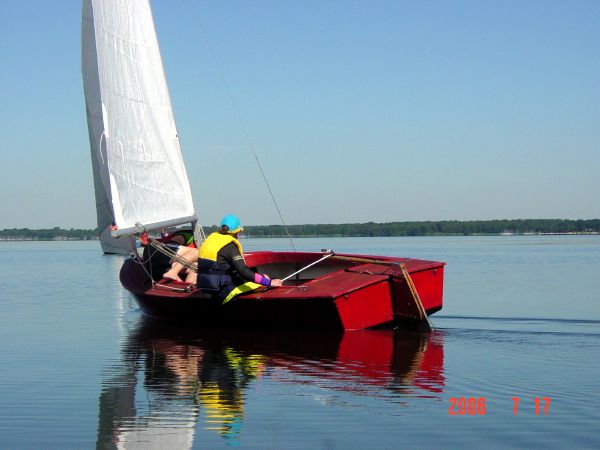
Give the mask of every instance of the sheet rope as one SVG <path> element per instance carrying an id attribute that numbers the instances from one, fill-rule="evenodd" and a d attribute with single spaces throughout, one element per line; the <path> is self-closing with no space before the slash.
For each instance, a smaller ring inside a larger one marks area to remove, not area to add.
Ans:
<path id="1" fill-rule="evenodd" d="M 193 263 L 179 255 L 173 250 L 163 243 L 156 239 L 152 238 L 148 238 L 149 244 L 158 251 L 162 253 L 170 258 L 175 261 L 179 263 L 187 269 L 192 271 L 198 273 L 197 263 Z"/>

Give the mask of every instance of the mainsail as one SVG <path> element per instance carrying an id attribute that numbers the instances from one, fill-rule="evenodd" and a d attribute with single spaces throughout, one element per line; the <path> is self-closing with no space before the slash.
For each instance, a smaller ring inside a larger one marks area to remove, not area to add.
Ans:
<path id="1" fill-rule="evenodd" d="M 149 0 L 84 0 L 82 26 L 82 68 L 97 210 L 98 227 L 101 231 L 102 248 L 106 252 L 121 252 L 119 248 L 132 249 L 131 237 L 114 238 L 132 233 L 138 223 L 149 229 L 192 222 L 196 220 L 189 183 L 182 156 L 150 7 Z"/>

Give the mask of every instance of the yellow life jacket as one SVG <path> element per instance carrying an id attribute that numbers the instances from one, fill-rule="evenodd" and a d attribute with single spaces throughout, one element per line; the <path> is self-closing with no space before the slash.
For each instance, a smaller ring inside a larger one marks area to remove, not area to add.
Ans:
<path id="1" fill-rule="evenodd" d="M 218 253 L 223 248 L 230 243 L 234 243 L 238 248 L 243 257 L 243 249 L 239 241 L 234 236 L 227 234 L 222 234 L 218 232 L 214 232 L 208 236 L 201 246 L 198 253 L 199 259 L 204 259 L 216 262 Z"/>
<path id="2" fill-rule="evenodd" d="M 228 275 L 219 274 L 219 269 L 217 265 L 217 260 L 219 251 L 229 244 L 234 243 L 238 248 L 243 258 L 243 249 L 240 243 L 234 236 L 215 232 L 208 236 L 199 249 L 199 260 L 198 287 L 206 291 L 217 290 L 223 299 L 223 304 L 228 302 L 236 296 L 243 293 L 252 291 L 262 287 L 260 284 L 248 281 L 240 285 L 235 286 Z M 203 273 L 202 268 L 204 265 L 201 260 L 209 261 L 213 263 L 213 269 L 207 273 Z"/>

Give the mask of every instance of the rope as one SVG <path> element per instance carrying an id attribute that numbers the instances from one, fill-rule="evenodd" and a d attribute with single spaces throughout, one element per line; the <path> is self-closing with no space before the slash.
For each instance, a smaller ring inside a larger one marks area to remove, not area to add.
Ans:
<path id="1" fill-rule="evenodd" d="M 278 214 L 287 236 L 291 244 L 293 251 L 296 252 L 296 249 L 290 233 L 284 219 L 275 197 L 254 147 L 238 109 L 235 101 L 232 95 L 222 69 L 211 44 L 205 31 L 201 21 L 199 20 L 200 29 L 209 50 L 217 68 L 229 99 L 231 103 L 245 138 L 254 157 L 267 188 Z"/>
<path id="2" fill-rule="evenodd" d="M 174 260 L 175 260 L 191 271 L 198 272 L 197 265 L 178 255 L 177 253 L 161 242 L 153 238 L 149 238 L 149 245 L 154 248 L 155 252 L 149 255 L 148 260 L 149 262 L 156 251 L 164 254 Z M 147 269 L 145 264 L 136 253 L 132 253 L 132 259 L 136 264 L 140 265 L 152 283 L 153 288 L 156 284 L 153 277 L 152 268 L 152 264 L 149 264 L 150 271 Z"/>
<path id="3" fill-rule="evenodd" d="M 191 262 L 183 257 L 163 243 L 156 239 L 149 236 L 147 236 L 148 244 L 157 251 L 162 253 L 171 259 L 178 262 L 184 267 L 198 274 L 197 264 Z M 138 236 L 144 233 L 148 234 L 142 223 L 136 223 L 137 233 Z M 152 273 L 149 274 L 145 268 L 146 273 L 153 280 Z M 134 252 L 135 260 L 140 258 Z M 150 261 L 153 255 L 149 255 L 148 261 Z M 152 271 L 152 264 L 150 264 L 150 268 Z"/>
<path id="4" fill-rule="evenodd" d="M 153 238 L 149 238 L 149 244 L 153 247 L 158 251 L 164 254 L 179 263 L 187 269 L 192 271 L 198 274 L 197 264 L 191 262 L 179 255 L 174 251 L 170 248 L 161 242 Z"/>
<path id="5" fill-rule="evenodd" d="M 152 283 L 153 288 L 155 284 L 153 277 L 152 269 L 152 265 L 150 264 L 149 263 L 150 271 L 146 268 L 146 266 L 137 253 L 133 252 L 131 255 L 132 260 L 137 264 L 140 265 Z M 149 255 L 149 261 L 152 257 L 152 255 Z"/>

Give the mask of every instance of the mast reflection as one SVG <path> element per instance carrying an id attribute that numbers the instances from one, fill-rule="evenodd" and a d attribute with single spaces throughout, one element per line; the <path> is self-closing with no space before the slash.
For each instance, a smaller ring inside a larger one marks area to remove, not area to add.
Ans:
<path id="1" fill-rule="evenodd" d="M 247 404 L 246 393 L 258 383 L 316 383 L 327 389 L 374 397 L 384 397 L 400 403 L 408 396 L 439 397 L 445 385 L 444 371 L 443 332 L 426 334 L 399 332 L 391 330 L 350 332 L 344 334 L 260 332 L 256 331 L 190 330 L 141 316 L 136 328 L 124 339 L 120 364 L 108 371 L 99 400 L 99 419 L 97 448 L 190 448 L 202 433 L 216 433 L 232 445 L 238 444 Z"/>

